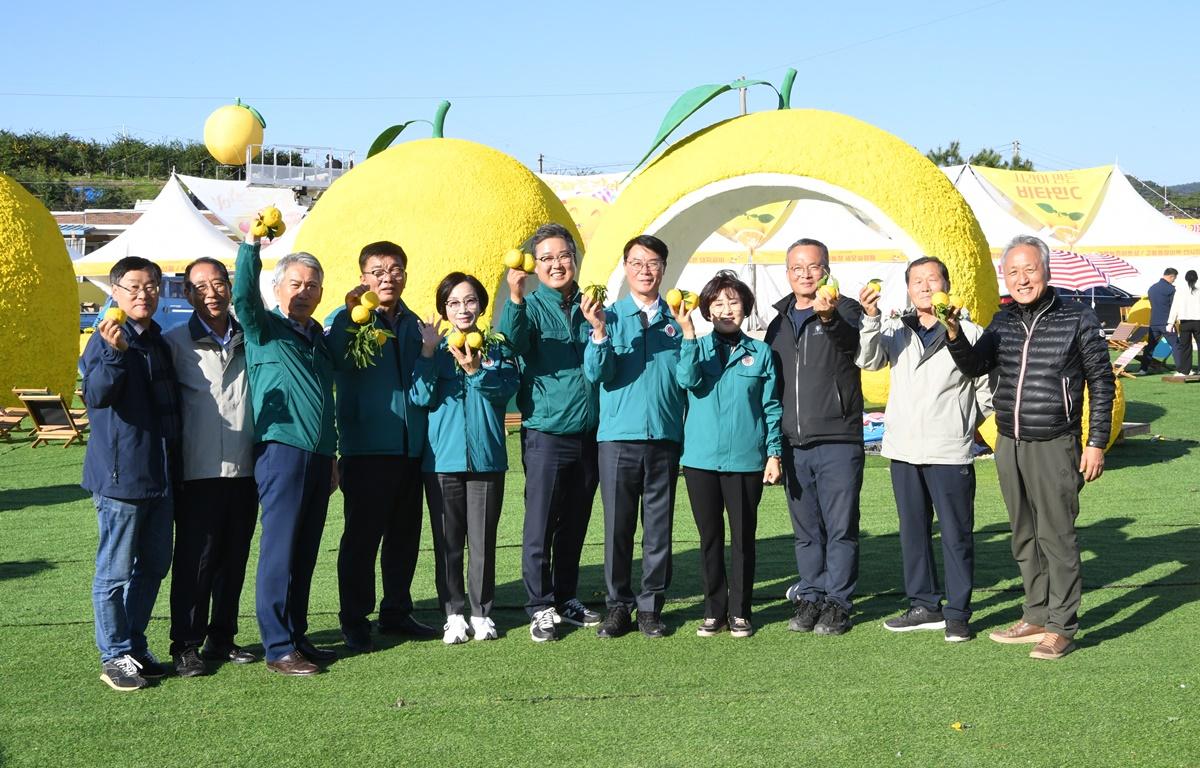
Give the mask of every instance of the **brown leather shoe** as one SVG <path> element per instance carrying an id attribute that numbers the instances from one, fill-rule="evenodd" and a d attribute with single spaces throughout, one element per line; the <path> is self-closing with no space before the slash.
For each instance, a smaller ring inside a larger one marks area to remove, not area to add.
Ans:
<path id="1" fill-rule="evenodd" d="M 1070 638 L 1060 634 L 1047 632 L 1030 653 L 1031 658 L 1050 660 L 1057 660 L 1074 650 L 1076 646 Z"/>
<path id="2" fill-rule="evenodd" d="M 294 651 L 277 660 L 265 662 L 269 670 L 288 676 L 308 676 L 317 674 L 320 670 L 318 666 L 309 660 L 298 651 Z"/>
<path id="3" fill-rule="evenodd" d="M 990 639 L 999 643 L 1010 644 L 1037 643 L 1041 641 L 1045 633 L 1045 627 L 1031 624 L 1026 622 L 1022 619 L 1006 629 L 993 631 L 989 635 Z"/>

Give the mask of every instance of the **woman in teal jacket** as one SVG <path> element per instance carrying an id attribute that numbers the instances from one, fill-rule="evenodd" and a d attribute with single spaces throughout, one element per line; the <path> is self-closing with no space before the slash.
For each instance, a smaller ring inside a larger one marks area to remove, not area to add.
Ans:
<path id="1" fill-rule="evenodd" d="M 751 636 L 751 598 L 754 581 L 757 512 L 763 485 L 777 482 L 781 472 L 781 406 L 777 392 L 777 374 L 769 346 L 744 334 L 740 326 L 755 302 L 751 290 L 730 271 L 720 271 L 702 290 L 698 305 L 702 316 L 713 323 L 714 333 L 697 340 L 689 311 L 674 309 L 683 334 L 676 380 L 687 391 L 688 407 L 684 430 L 684 448 L 680 461 L 700 538 L 701 571 L 705 598 L 705 618 L 696 632 L 701 638 L 716 635 L 727 623 L 734 638 Z M 730 575 L 727 582 L 724 558 L 724 512 L 728 510 L 731 547 Z"/>
<path id="2" fill-rule="evenodd" d="M 422 327 L 422 350 L 415 365 L 411 396 L 414 404 L 430 410 L 423 467 L 435 547 L 436 588 L 447 617 L 443 639 L 448 645 L 466 642 L 469 633 L 464 611 L 469 596 L 471 613 L 470 632 L 476 640 L 496 639 L 496 628 L 489 615 L 494 598 L 496 533 L 501 507 L 507 461 L 504 422 L 506 404 L 518 390 L 519 371 L 502 343 L 482 345 L 476 350 L 471 342 L 483 339 L 476 322 L 488 305 L 488 294 L 476 277 L 455 271 L 444 278 L 436 291 L 436 307 L 442 321 L 448 321 L 453 329 L 448 340 L 438 329 L 439 320 L 435 317 Z M 468 589 L 464 590 L 463 569 L 464 547 L 469 544 Z M 461 333 L 466 343 L 461 347 L 451 344 Z"/>

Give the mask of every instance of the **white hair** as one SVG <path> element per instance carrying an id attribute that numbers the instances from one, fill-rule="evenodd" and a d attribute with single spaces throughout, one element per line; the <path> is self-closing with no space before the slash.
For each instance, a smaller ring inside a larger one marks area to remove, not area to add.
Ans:
<path id="1" fill-rule="evenodd" d="M 317 272 L 319 282 L 323 284 L 324 273 L 320 262 L 312 255 L 306 252 L 297 252 L 285 256 L 279 259 L 275 267 L 272 283 L 277 286 L 282 279 L 284 274 L 291 265 L 298 264 L 310 268 Z"/>
<path id="2" fill-rule="evenodd" d="M 1047 244 L 1038 237 L 1029 235 L 1017 235 L 1007 244 L 1002 253 L 1000 260 L 1001 271 L 1003 271 L 1004 263 L 1010 252 L 1017 247 L 1024 246 L 1033 247 L 1037 252 L 1041 260 L 1043 275 L 1046 280 L 1050 280 L 1050 250 Z"/>

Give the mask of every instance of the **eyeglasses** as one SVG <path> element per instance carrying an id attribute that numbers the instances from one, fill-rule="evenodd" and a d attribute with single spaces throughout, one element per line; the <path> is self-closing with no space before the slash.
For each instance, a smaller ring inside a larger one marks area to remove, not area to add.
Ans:
<path id="1" fill-rule="evenodd" d="M 141 286 L 126 286 L 118 283 L 114 283 L 114 287 L 118 287 L 127 292 L 132 297 L 136 297 L 141 294 L 143 294 L 148 297 L 153 297 L 158 295 L 160 290 L 159 284 L 155 283 L 151 283 Z"/>
<path id="2" fill-rule="evenodd" d="M 793 265 L 787 269 L 789 274 L 796 277 L 806 274 L 814 276 L 820 276 L 827 273 L 827 268 L 819 263 L 812 265 Z"/>
<path id="3" fill-rule="evenodd" d="M 191 290 L 202 296 L 206 296 L 210 294 L 219 295 L 223 295 L 229 292 L 230 284 L 224 280 L 219 279 L 204 283 L 193 283 L 189 284 Z"/>
<path id="4" fill-rule="evenodd" d="M 398 265 L 386 270 L 382 269 L 376 269 L 363 274 L 369 274 L 377 280 L 382 280 L 386 277 L 390 277 L 393 281 L 398 281 L 404 278 L 406 274 L 406 270 Z"/>
<path id="5" fill-rule="evenodd" d="M 545 255 L 537 258 L 537 263 L 544 265 L 566 264 L 572 262 L 574 258 L 574 253 L 569 252 L 562 252 L 556 255 Z"/>
<path id="6" fill-rule="evenodd" d="M 469 311 L 477 310 L 480 305 L 478 298 L 471 297 L 463 301 L 451 300 L 446 302 L 445 307 L 447 313 L 454 313 L 464 308 Z"/>
<path id="7" fill-rule="evenodd" d="M 664 262 L 659 260 L 639 261 L 630 261 L 626 262 L 626 266 L 636 274 L 644 271 L 648 271 L 652 273 L 657 273 L 662 271 L 664 267 Z"/>

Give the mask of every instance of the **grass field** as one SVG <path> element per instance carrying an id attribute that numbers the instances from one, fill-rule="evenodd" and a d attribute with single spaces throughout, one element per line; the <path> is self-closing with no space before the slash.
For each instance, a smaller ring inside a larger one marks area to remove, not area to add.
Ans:
<path id="1" fill-rule="evenodd" d="M 1085 586 L 1079 651 L 1056 663 L 1030 660 L 1027 646 L 998 646 L 983 635 L 1019 617 L 1020 587 L 992 461 L 978 461 L 977 562 L 974 627 L 982 636 L 971 643 L 947 644 L 937 632 L 892 635 L 879 622 L 903 608 L 896 517 L 885 460 L 868 459 L 862 506 L 861 573 L 854 631 L 840 638 L 789 634 L 783 591 L 795 576 L 791 533 L 781 489 L 767 489 L 760 514 L 754 638 L 696 638 L 700 611 L 697 538 L 682 482 L 675 524 L 675 575 L 664 616 L 673 635 L 655 642 L 635 634 L 610 642 L 578 629 L 555 644 L 536 645 L 529 641 L 520 577 L 521 475 L 510 471 L 498 545 L 498 641 L 446 648 L 441 642 L 383 642 L 375 654 L 343 657 L 315 679 L 280 678 L 261 665 L 222 667 L 210 678 L 168 679 L 148 690 L 120 695 L 100 682 L 89 598 L 97 527 L 90 500 L 78 486 L 83 449 L 31 448 L 22 438 L 0 448 L 0 764 L 13 766 L 382 765 L 692 765 L 1051 766 L 1200 766 L 1200 457 L 1200 387 L 1166 384 L 1151 376 L 1127 382 L 1128 420 L 1151 422 L 1154 436 L 1129 439 L 1109 453 L 1105 475 L 1083 492 L 1080 526 Z M 342 650 L 337 622 L 336 554 L 341 528 L 341 496 L 334 495 L 315 580 L 311 617 L 313 639 Z M 601 513 L 597 502 L 584 559 L 581 595 L 591 605 L 603 605 Z M 427 530 L 415 587 L 420 619 L 438 624 Z M 168 582 L 164 582 L 149 631 L 152 651 L 166 656 Z M 242 643 L 259 649 L 253 613 L 253 555 L 242 603 Z M 518 468 L 515 437 L 509 453 Z"/>

